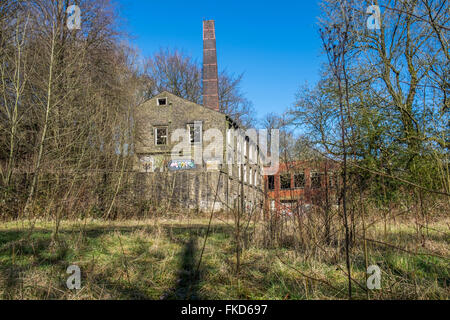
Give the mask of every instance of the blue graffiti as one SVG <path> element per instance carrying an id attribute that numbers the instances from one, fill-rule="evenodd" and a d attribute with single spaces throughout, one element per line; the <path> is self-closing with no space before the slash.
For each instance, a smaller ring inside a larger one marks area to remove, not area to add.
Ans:
<path id="1" fill-rule="evenodd" d="M 197 168 L 193 160 L 171 160 L 170 162 L 169 160 L 168 166 L 169 170 L 174 171 L 183 170 L 188 170 Z"/>

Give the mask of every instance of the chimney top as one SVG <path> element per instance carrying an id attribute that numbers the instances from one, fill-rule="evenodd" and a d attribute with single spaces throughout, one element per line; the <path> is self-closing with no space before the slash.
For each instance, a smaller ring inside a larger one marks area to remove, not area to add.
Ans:
<path id="1" fill-rule="evenodd" d="M 218 82 L 217 52 L 216 51 L 215 22 L 214 20 L 204 20 L 203 23 L 203 104 L 204 106 L 214 110 L 219 111 Z"/>

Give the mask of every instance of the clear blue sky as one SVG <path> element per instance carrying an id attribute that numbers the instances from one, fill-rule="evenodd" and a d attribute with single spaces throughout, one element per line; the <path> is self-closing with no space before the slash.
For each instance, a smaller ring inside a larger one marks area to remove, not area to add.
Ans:
<path id="1" fill-rule="evenodd" d="M 230 72 L 237 74 L 244 72 L 243 90 L 253 103 L 259 118 L 270 112 L 281 113 L 295 101 L 295 94 L 300 86 L 306 82 L 313 84 L 318 80 L 320 65 L 324 58 L 320 57 L 321 42 L 317 33 L 316 18 L 319 14 L 319 7 L 316 1 L 299 0 L 293 1 L 235 1 L 214 0 L 204 1 L 185 1 L 174 0 L 170 1 L 136 0 L 115 0 L 119 3 L 121 16 L 125 21 L 126 30 L 134 37 L 133 43 L 140 51 L 143 56 L 151 55 L 161 47 L 170 47 L 180 49 L 202 62 L 202 19 L 212 19 L 216 21 L 216 32 L 219 70 L 225 68 Z"/>

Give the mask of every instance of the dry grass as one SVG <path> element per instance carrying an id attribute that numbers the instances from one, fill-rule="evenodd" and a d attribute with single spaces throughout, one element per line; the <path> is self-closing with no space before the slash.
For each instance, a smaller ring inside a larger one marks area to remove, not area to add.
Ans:
<path id="1" fill-rule="evenodd" d="M 290 246 L 265 248 L 255 236 L 242 253 L 242 268 L 238 277 L 235 273 L 235 251 L 232 222 L 228 223 L 215 220 L 198 275 L 195 271 L 207 227 L 207 219 L 165 219 L 141 221 L 106 222 L 97 220 L 83 221 L 63 221 L 58 242 L 51 241 L 52 222 L 38 221 L 30 238 L 26 240 L 28 225 L 17 222 L 4 223 L 0 225 L 0 297 L 4 299 L 346 299 L 347 283 L 342 257 L 333 245 L 321 246 L 320 250 L 307 250 L 301 247 L 294 248 Z M 427 240 L 423 248 L 416 240 L 414 224 L 409 221 L 398 221 L 391 225 L 385 238 L 383 226 L 377 224 L 370 229 L 368 237 L 381 242 L 369 244 L 369 264 L 378 264 L 382 271 L 382 289 L 368 292 L 371 299 L 449 299 L 449 254 L 450 246 L 448 218 L 441 218 L 429 224 Z M 359 242 L 352 248 L 352 272 L 355 283 L 354 296 L 359 299 L 366 299 L 364 255 Z M 82 269 L 82 290 L 66 289 L 66 268 L 73 263 Z"/>

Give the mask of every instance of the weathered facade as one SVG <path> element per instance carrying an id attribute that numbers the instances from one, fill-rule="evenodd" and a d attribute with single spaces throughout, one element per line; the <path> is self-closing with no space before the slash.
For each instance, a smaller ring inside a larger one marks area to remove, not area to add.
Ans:
<path id="1" fill-rule="evenodd" d="M 322 206 L 327 204 L 331 206 L 337 202 L 338 180 L 337 165 L 331 161 L 322 160 L 320 161 L 293 161 L 280 163 L 279 169 L 277 173 L 273 175 L 265 175 L 264 180 L 267 198 L 265 204 L 268 212 L 280 214 L 289 214 L 297 212 L 302 208 L 314 205 Z"/>
<path id="2" fill-rule="evenodd" d="M 214 20 L 203 21 L 203 43 L 204 47 L 203 74 L 203 106 L 167 92 L 163 92 L 139 106 L 135 113 L 135 152 L 134 170 L 139 172 L 137 182 L 141 195 L 158 203 L 164 203 L 188 209 L 207 210 L 230 210 L 244 206 L 247 211 L 262 210 L 264 198 L 262 188 L 263 184 L 261 156 L 255 138 L 247 137 L 233 120 L 219 110 L 217 57 Z"/>
<path id="3" fill-rule="evenodd" d="M 212 209 L 213 205 L 215 210 L 223 210 L 235 208 L 240 205 L 240 195 L 243 194 L 247 210 L 262 209 L 263 203 L 263 173 L 261 159 L 256 142 L 247 137 L 227 115 L 176 96 L 168 92 L 163 92 L 139 106 L 135 114 L 136 125 L 134 170 L 140 172 L 140 182 L 143 192 L 150 198 L 160 201 L 168 199 L 180 207 L 202 210 Z M 239 164 L 238 158 L 242 153 L 243 163 Z"/>

